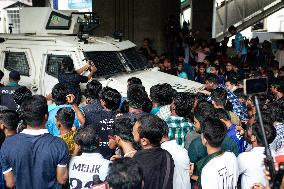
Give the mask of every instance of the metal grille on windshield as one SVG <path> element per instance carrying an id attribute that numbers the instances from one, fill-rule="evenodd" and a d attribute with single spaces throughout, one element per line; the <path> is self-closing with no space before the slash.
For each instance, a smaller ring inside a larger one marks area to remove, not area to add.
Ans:
<path id="1" fill-rule="evenodd" d="M 120 59 L 118 57 L 117 52 L 107 51 L 94 51 L 92 52 L 86 52 L 86 54 L 87 58 L 92 60 L 96 66 L 97 67 L 97 71 L 95 74 L 96 77 L 108 76 L 113 75 L 117 73 L 126 72 L 126 71 L 122 64 L 121 63 Z"/>
<path id="2" fill-rule="evenodd" d="M 144 69 L 148 67 L 148 64 L 146 59 L 143 55 L 138 52 L 137 52 L 135 48 L 131 48 L 123 51 L 122 52 L 127 61 L 129 66 L 131 69 L 132 70 L 139 70 Z"/>

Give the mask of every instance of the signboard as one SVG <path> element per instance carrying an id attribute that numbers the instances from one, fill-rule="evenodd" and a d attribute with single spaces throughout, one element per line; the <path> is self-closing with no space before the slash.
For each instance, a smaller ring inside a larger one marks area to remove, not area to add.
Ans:
<path id="1" fill-rule="evenodd" d="M 92 0 L 68 0 L 68 8 L 71 9 L 85 9 L 92 8 Z"/>
<path id="2" fill-rule="evenodd" d="M 83 10 L 88 11 L 92 10 L 92 0 L 53 0 L 52 3 L 52 7 L 57 10 L 77 10 L 81 11 Z"/>

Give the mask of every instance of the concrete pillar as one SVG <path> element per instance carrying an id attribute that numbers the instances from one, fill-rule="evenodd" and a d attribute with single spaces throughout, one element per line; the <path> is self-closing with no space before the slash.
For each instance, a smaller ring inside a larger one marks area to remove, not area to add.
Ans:
<path id="1" fill-rule="evenodd" d="M 215 2 L 215 0 L 191 0 L 191 30 L 192 28 L 193 32 L 197 32 L 197 37 L 206 39 L 210 39 L 212 36 L 212 31 L 213 11 L 214 13 L 213 9 Z"/>
<path id="2" fill-rule="evenodd" d="M 109 35 L 112 36 L 115 31 L 119 31 L 124 33 L 124 39 L 128 39 L 132 41 L 138 45 L 138 46 L 142 45 L 143 39 L 147 37 L 152 41 L 152 45 L 154 49 L 158 50 L 158 54 L 166 51 L 166 27 L 167 21 L 170 15 L 174 15 L 179 21 L 180 7 L 180 0 L 166 0 L 168 1 L 160 0 L 93 0 L 93 11 L 97 13 L 102 19 L 102 23 L 100 27 L 96 29 L 95 34 L 101 36 Z"/>

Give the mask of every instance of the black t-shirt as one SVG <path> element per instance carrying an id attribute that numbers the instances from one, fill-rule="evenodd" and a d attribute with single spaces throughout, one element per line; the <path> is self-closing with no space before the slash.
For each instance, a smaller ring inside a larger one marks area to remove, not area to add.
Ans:
<path id="1" fill-rule="evenodd" d="M 177 76 L 177 70 L 174 68 L 172 68 L 168 70 L 164 70 L 163 72 L 168 74 Z"/>
<path id="2" fill-rule="evenodd" d="M 63 73 L 61 74 L 60 74 L 58 79 L 59 81 L 59 83 L 61 83 L 67 87 L 70 93 L 75 95 L 76 99 L 75 100 L 77 104 L 80 104 L 81 100 L 81 94 L 80 83 L 87 83 L 88 81 L 88 77 L 76 74 L 77 73 Z"/>
<path id="3" fill-rule="evenodd" d="M 141 167 L 143 172 L 144 188 L 147 189 L 162 189 L 166 173 L 167 167 L 167 153 L 169 156 L 170 172 L 168 182 L 166 182 L 166 186 L 165 189 L 172 189 L 173 187 L 173 178 L 174 166 L 174 162 L 171 155 L 165 150 L 159 147 L 155 147 L 150 149 L 138 151 L 134 156 L 133 158 L 137 161 L 139 166 Z"/>
<path id="4" fill-rule="evenodd" d="M 89 117 L 87 118 L 86 119 L 85 125 L 96 127 L 95 128 L 101 140 L 100 143 L 100 152 L 103 156 L 106 159 L 110 159 L 111 156 L 114 155 L 115 150 L 110 149 L 108 146 L 108 136 L 112 134 L 113 130 L 113 124 L 117 113 L 112 111 L 107 111 L 103 110 L 101 111 L 93 112 L 88 114 Z"/>
<path id="5" fill-rule="evenodd" d="M 135 113 L 128 112 L 128 113 L 123 114 L 118 116 L 117 119 L 121 119 L 126 118 L 130 119 L 132 122 L 135 122 L 143 116 L 148 115 L 149 115 L 149 114 L 145 112 Z"/>
<path id="6" fill-rule="evenodd" d="M 5 106 L 10 110 L 12 110 L 16 111 L 17 109 L 17 105 L 14 100 L 13 97 L 13 95 L 16 89 L 20 88 L 20 86 L 3 86 L 1 87 L 0 85 L 0 105 Z"/>
<path id="7" fill-rule="evenodd" d="M 95 112 L 103 110 L 103 108 L 100 103 L 100 101 L 96 99 L 97 100 L 93 100 L 85 106 L 83 107 L 82 108 L 83 111 L 85 115 L 86 120 L 87 119 L 91 118 L 91 114 Z M 88 122 L 91 123 L 91 120 L 87 120 L 84 122 Z"/>
<path id="8" fill-rule="evenodd" d="M 226 71 L 224 75 L 225 78 L 228 79 L 237 79 L 237 73 L 233 71 Z"/>

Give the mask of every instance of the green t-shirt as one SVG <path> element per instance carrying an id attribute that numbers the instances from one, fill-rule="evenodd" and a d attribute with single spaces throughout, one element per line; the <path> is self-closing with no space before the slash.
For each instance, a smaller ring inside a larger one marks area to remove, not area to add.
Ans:
<path id="1" fill-rule="evenodd" d="M 190 145 L 188 149 L 188 155 L 190 159 L 190 162 L 195 163 L 195 164 L 203 158 L 207 156 L 208 155 L 207 152 L 206 147 L 202 144 L 201 137 L 197 137 L 199 138 L 194 139 L 192 143 Z M 236 158 L 239 154 L 239 152 L 237 144 L 229 137 L 228 138 L 227 134 L 222 143 L 221 148 L 223 152 L 227 151 L 232 152 L 236 155 Z"/>

